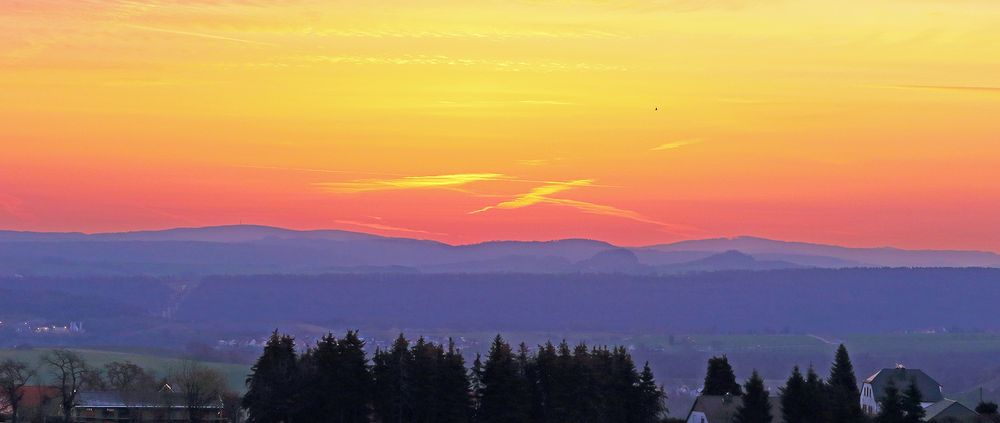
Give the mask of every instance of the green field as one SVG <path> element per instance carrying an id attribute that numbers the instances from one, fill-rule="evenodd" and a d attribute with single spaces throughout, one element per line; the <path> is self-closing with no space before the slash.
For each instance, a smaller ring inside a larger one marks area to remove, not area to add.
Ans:
<path id="1" fill-rule="evenodd" d="M 106 364 L 115 361 L 130 361 L 154 373 L 158 378 L 166 375 L 183 364 L 183 359 L 141 354 L 87 349 L 69 349 L 78 353 L 93 367 L 102 367 Z M 199 364 L 218 370 L 225 376 L 230 388 L 235 391 L 243 391 L 245 379 L 250 367 L 236 364 L 209 362 L 199 362 Z M 26 350 L 20 350 L 0 349 L 0 359 L 13 358 L 28 363 L 33 366 L 41 366 L 40 357 L 50 349 L 40 348 Z M 39 374 L 45 377 L 51 377 L 46 369 L 39 367 Z"/>

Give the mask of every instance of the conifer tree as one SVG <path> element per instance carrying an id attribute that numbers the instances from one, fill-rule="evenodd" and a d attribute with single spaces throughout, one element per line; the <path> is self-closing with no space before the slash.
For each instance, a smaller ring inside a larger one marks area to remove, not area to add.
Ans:
<path id="1" fill-rule="evenodd" d="M 713 357 L 709 359 L 702 395 L 741 395 L 742 391 L 740 386 L 736 381 L 735 375 L 726 355 L 719 357 Z"/>
<path id="2" fill-rule="evenodd" d="M 484 423 L 520 423 L 528 421 L 529 407 L 525 382 L 522 378 L 516 357 L 511 348 L 499 334 L 492 343 L 486 362 L 483 367 L 482 382 L 483 386 L 481 407 L 479 411 L 478 421 Z"/>
<path id="3" fill-rule="evenodd" d="M 243 399 L 243 407 L 248 411 L 248 423 L 268 423 L 291 422 L 297 401 L 296 394 L 297 390 L 298 370 L 296 353 L 293 338 L 286 335 L 279 335 L 276 330 L 271 336 L 265 347 L 262 355 L 251 369 L 251 375 L 247 378 L 246 383 L 248 389 Z"/>
<path id="4" fill-rule="evenodd" d="M 800 371 L 798 366 L 795 366 L 784 387 L 780 389 L 780 396 L 782 415 L 784 423 L 804 423 L 813 421 L 806 408 L 808 405 L 807 400 L 806 381 Z"/>
<path id="5" fill-rule="evenodd" d="M 982 401 L 976 406 L 975 411 L 982 415 L 991 416 L 1000 414 L 998 411 L 998 404 L 994 402 Z"/>
<path id="6" fill-rule="evenodd" d="M 667 398 L 662 388 L 656 384 L 652 369 L 647 361 L 639 377 L 637 393 L 638 401 L 637 413 L 633 421 L 637 423 L 655 423 L 661 421 L 661 416 L 667 413 L 665 402 Z"/>
<path id="7" fill-rule="evenodd" d="M 558 373 L 557 367 L 558 355 L 555 347 L 550 341 L 539 346 L 535 359 L 534 369 L 532 373 L 532 381 L 533 385 L 532 394 L 536 408 L 532 412 L 532 418 L 536 421 L 545 422 L 554 421 L 557 412 L 554 407 L 557 386 L 556 377 Z"/>
<path id="8" fill-rule="evenodd" d="M 905 414 L 903 421 L 905 423 L 921 423 L 926 413 L 921 404 L 923 401 L 923 396 L 915 381 L 911 381 L 908 387 L 903 393 L 902 408 Z"/>
<path id="9" fill-rule="evenodd" d="M 827 387 L 824 381 L 821 379 L 812 366 L 810 366 L 805 379 L 803 405 L 803 415 L 812 423 L 825 423 L 830 421 L 828 406 Z"/>
<path id="10" fill-rule="evenodd" d="M 904 423 L 905 413 L 903 399 L 898 390 L 894 382 L 890 380 L 886 386 L 882 397 L 878 399 L 880 407 L 880 410 L 875 419 L 875 423 Z"/>
<path id="11" fill-rule="evenodd" d="M 858 423 L 864 419 L 860 406 L 860 393 L 852 364 L 845 345 L 841 344 L 838 348 L 828 381 L 828 393 L 830 418 L 832 423 Z"/>
<path id="12" fill-rule="evenodd" d="M 737 408 L 734 418 L 734 423 L 771 423 L 773 418 L 767 391 L 764 386 L 763 380 L 759 375 L 755 369 L 750 377 L 744 385 L 745 391 L 742 397 L 742 402 Z"/>
<path id="13" fill-rule="evenodd" d="M 456 348 L 453 340 L 449 338 L 448 348 L 440 365 L 439 393 L 442 411 L 438 418 L 441 423 L 461 423 L 468 422 L 471 415 L 470 388 L 470 382 L 466 371 L 464 359 L 460 351 Z"/>
<path id="14" fill-rule="evenodd" d="M 376 414 L 383 423 L 396 423 L 409 422 L 412 417 L 412 404 L 411 373 L 413 359 L 408 340 L 401 333 L 394 342 L 390 349 L 377 351 L 373 360 L 373 376 L 375 397 L 373 403 Z"/>
<path id="15" fill-rule="evenodd" d="M 472 421 L 478 422 L 482 406 L 482 397 L 485 387 L 483 383 L 484 367 L 482 360 L 481 354 L 477 353 L 472 366 L 469 372 L 470 385 L 471 391 L 471 403 Z"/>
<path id="16" fill-rule="evenodd" d="M 599 416 L 601 399 L 599 389 L 596 385 L 597 380 L 594 367 L 594 361 L 589 349 L 585 343 L 579 343 L 573 350 L 570 378 L 570 384 L 566 387 L 572 397 L 569 409 L 569 417 L 576 422 L 583 422 L 591 419 L 603 417 Z"/>

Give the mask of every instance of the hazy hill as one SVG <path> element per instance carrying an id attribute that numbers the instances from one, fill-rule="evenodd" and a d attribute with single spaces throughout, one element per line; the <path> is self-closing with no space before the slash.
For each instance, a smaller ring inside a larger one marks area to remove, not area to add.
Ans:
<path id="1" fill-rule="evenodd" d="M 226 226 L 96 234 L 0 231 L 0 275 L 177 275 L 356 272 L 371 273 L 420 271 L 434 273 L 493 273 L 500 272 L 547 273 L 602 272 L 642 274 L 745 269 L 752 270 L 807 267 L 835 268 L 892 266 L 941 267 L 1000 266 L 1000 255 L 988 252 L 964 251 L 919 251 L 890 248 L 852 248 L 745 237 L 698 240 L 644 247 L 623 248 L 601 241 L 578 239 L 543 241 L 496 241 L 465 245 L 452 245 L 430 240 L 385 237 L 363 233 L 337 230 L 316 230 L 302 231 L 254 225 Z"/>
<path id="2" fill-rule="evenodd" d="M 695 240 L 645 247 L 660 252 L 698 251 L 707 252 L 720 252 L 735 250 L 755 256 L 769 257 L 780 256 L 790 260 L 796 256 L 809 256 L 833 258 L 863 265 L 875 266 L 950 267 L 967 267 L 971 266 L 992 267 L 1000 266 L 1000 255 L 991 252 L 943 250 L 907 250 L 889 247 L 873 248 L 852 248 L 828 245 L 770 240 L 762 238 L 742 236 L 744 237 Z"/>
<path id="3" fill-rule="evenodd" d="M 718 271 L 725 270 L 764 270 L 789 269 L 807 267 L 786 261 L 768 260 L 759 260 L 752 256 L 735 250 L 731 250 L 688 262 L 674 264 L 667 266 L 660 266 L 660 270 L 666 272 Z"/>

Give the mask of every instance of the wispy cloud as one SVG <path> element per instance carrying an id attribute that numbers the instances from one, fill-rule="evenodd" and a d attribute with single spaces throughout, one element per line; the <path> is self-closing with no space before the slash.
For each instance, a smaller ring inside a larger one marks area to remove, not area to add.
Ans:
<path id="1" fill-rule="evenodd" d="M 458 57 L 443 55 L 407 54 L 398 56 L 313 55 L 294 57 L 277 62 L 281 64 L 298 61 L 307 63 L 365 65 L 412 65 L 435 66 L 471 67 L 488 68 L 496 70 L 517 72 L 524 71 L 552 72 L 569 71 L 628 71 L 627 67 L 615 65 L 581 62 L 569 62 L 480 58 Z M 269 62 L 257 64 L 250 64 L 250 66 L 275 66 Z M 549 104 L 554 104 L 543 99 Z"/>
<path id="2" fill-rule="evenodd" d="M 525 207 L 552 200 L 547 196 L 570 189 L 574 187 L 591 185 L 593 181 L 584 179 L 560 183 L 554 183 L 540 186 L 533 189 L 529 192 L 518 196 L 513 200 L 502 202 L 492 206 L 488 206 L 471 212 L 468 214 L 475 214 L 487 211 L 493 209 L 515 209 Z"/>
<path id="3" fill-rule="evenodd" d="M 518 209 L 540 204 L 552 204 L 574 208 L 583 212 L 591 214 L 616 217 L 654 225 L 673 232 L 688 234 L 702 232 L 696 228 L 689 226 L 673 224 L 665 222 L 645 216 L 637 212 L 608 205 L 562 198 L 554 198 L 550 196 L 575 188 L 592 186 L 592 180 L 583 179 L 565 182 L 551 183 L 537 187 L 526 193 L 521 194 L 510 200 L 469 212 L 469 214 L 477 214 L 493 210 L 507 210 Z"/>
<path id="4" fill-rule="evenodd" d="M 891 85 L 884 88 L 905 89 L 918 89 L 937 90 L 956 91 L 975 92 L 996 93 L 1000 93 L 1000 86 L 957 86 L 935 85 Z"/>
<path id="5" fill-rule="evenodd" d="M 565 160 L 565 158 L 561 157 L 556 157 L 552 158 L 526 159 L 517 160 L 516 163 L 523 166 L 541 166 L 546 165 Z"/>
<path id="6" fill-rule="evenodd" d="M 504 180 L 511 180 L 509 176 L 497 173 L 466 173 L 462 174 L 431 175 L 427 176 L 408 176 L 390 179 L 367 179 L 343 182 L 326 182 L 316 184 L 329 192 L 340 193 L 353 193 L 375 191 L 432 188 L 452 188 L 476 182 Z"/>
<path id="7" fill-rule="evenodd" d="M 231 167 L 251 169 L 275 170 L 299 172 L 320 173 L 340 174 L 361 175 L 384 176 L 406 176 L 401 174 L 382 172 L 330 169 L 314 168 L 289 167 L 275 166 L 242 165 L 235 165 Z"/>
<path id="8" fill-rule="evenodd" d="M 433 232 L 424 230 L 408 228 L 383 224 L 381 223 L 367 222 L 363 222 L 348 220 L 336 220 L 333 222 L 347 225 L 385 231 L 434 235 L 447 235 L 443 233 Z"/>
<path id="9" fill-rule="evenodd" d="M 650 151 L 662 151 L 676 149 L 685 146 L 696 144 L 703 141 L 699 139 L 688 139 L 686 140 L 681 140 L 664 143 L 650 149 Z"/>
<path id="10" fill-rule="evenodd" d="M 237 38 L 204 33 L 169 29 L 135 25 L 124 25 L 128 28 L 152 32 L 165 33 L 169 34 L 182 35 L 201 38 L 250 44 L 276 47 L 278 44 L 266 42 Z"/>

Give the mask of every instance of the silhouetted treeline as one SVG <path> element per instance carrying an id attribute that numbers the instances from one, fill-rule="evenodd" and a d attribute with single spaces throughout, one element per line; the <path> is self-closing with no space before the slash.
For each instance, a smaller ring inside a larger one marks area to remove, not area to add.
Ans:
<path id="1" fill-rule="evenodd" d="M 921 423 L 928 417 L 922 404 L 924 397 L 915 380 L 903 387 L 897 386 L 891 379 L 876 399 L 879 405 L 878 412 L 873 415 L 864 414 L 860 404 L 861 395 L 851 359 L 845 346 L 841 344 L 838 348 L 827 379 L 821 379 L 811 365 L 804 376 L 798 366 L 794 367 L 784 386 L 780 388 L 777 397 L 772 397 L 765 387 L 762 379 L 757 370 L 753 370 L 751 377 L 742 385 L 736 384 L 734 371 L 726 356 L 709 358 L 702 395 L 739 397 L 733 418 L 733 423 Z M 982 401 L 975 409 L 979 415 L 972 419 L 956 420 L 951 417 L 929 420 L 935 423 L 959 423 L 964 422 L 991 423 L 1000 422 L 996 403 Z"/>
<path id="2" fill-rule="evenodd" d="M 327 336 L 303 353 L 297 354 L 293 338 L 274 332 L 247 380 L 248 390 L 243 401 L 251 423 L 334 422 L 435 423 L 607 422 L 644 423 L 660 422 L 666 413 L 664 391 L 658 386 L 648 365 L 639 370 L 624 347 L 597 347 L 544 344 L 533 351 L 523 344 L 514 349 L 498 335 L 494 340 L 486 357 L 477 356 L 470 367 L 452 343 L 446 346 L 419 339 L 411 343 L 401 334 L 390 348 L 376 350 L 371 360 L 366 357 L 364 342 L 356 332 L 350 331 L 342 338 Z"/>
<path id="3" fill-rule="evenodd" d="M 794 367 L 791 375 L 774 403 L 757 370 L 753 370 L 751 377 L 742 386 L 737 383 L 733 369 L 726 356 L 709 358 L 702 395 L 732 395 L 741 399 L 733 417 L 735 423 L 864 423 L 869 420 L 860 407 L 860 394 L 852 362 L 846 348 L 841 344 L 836 353 L 828 379 L 822 380 L 811 366 L 808 370 L 807 376 L 803 376 L 798 367 Z"/>

